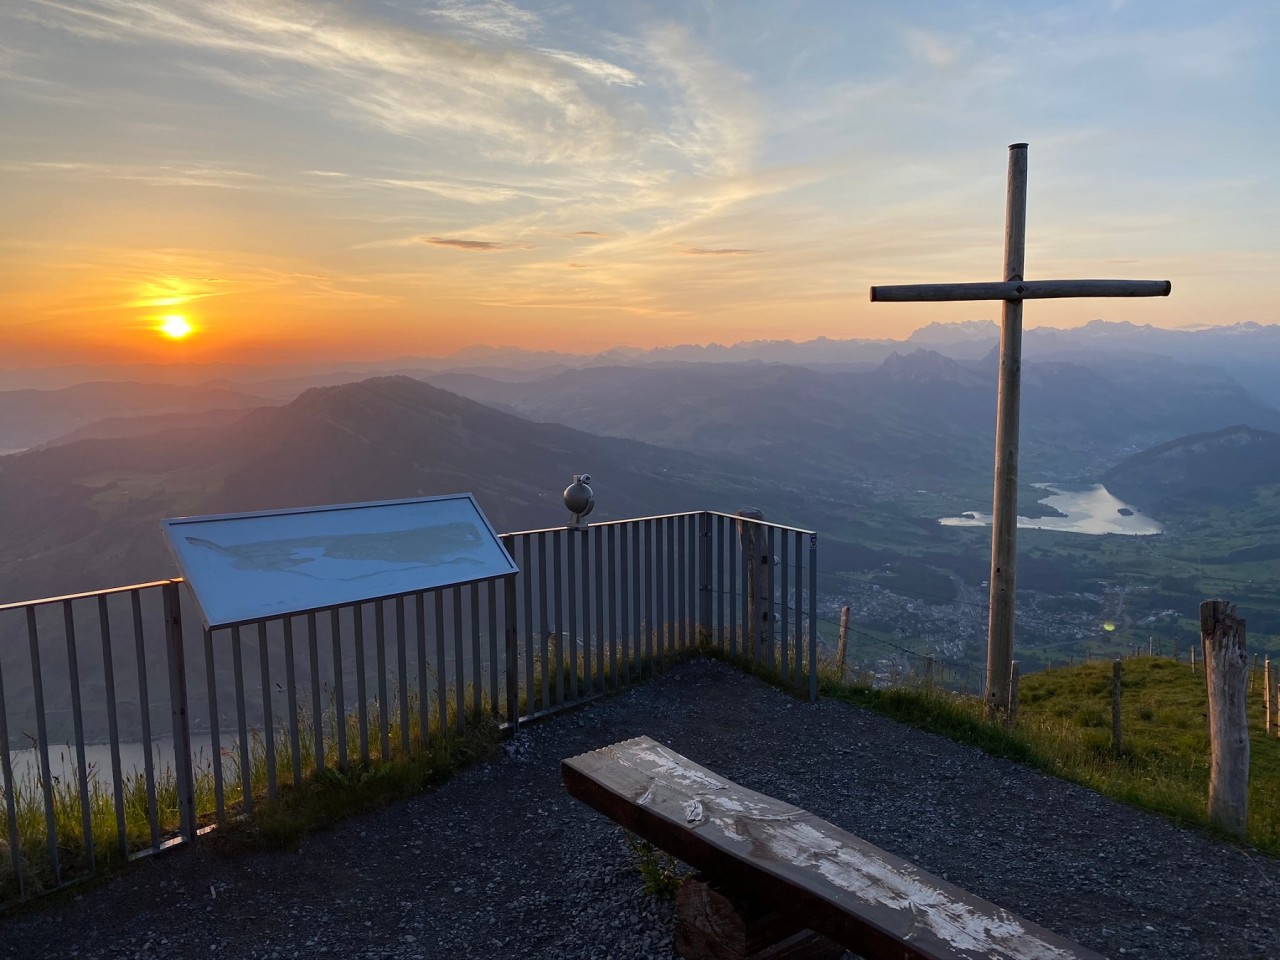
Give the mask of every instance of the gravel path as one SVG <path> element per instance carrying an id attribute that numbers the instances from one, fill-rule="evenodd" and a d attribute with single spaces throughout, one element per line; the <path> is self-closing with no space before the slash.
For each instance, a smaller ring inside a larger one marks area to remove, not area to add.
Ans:
<path id="1" fill-rule="evenodd" d="M 788 800 L 970 891 L 1111 957 L 1280 959 L 1280 926 L 1271 915 L 1280 890 L 1280 861 L 1213 842 L 1064 782 L 838 702 L 804 703 L 719 663 L 698 660 L 628 692 L 522 731 L 495 762 L 470 769 L 438 790 L 345 822 L 308 840 L 299 853 L 220 856 L 200 845 L 139 863 L 127 873 L 71 899 L 0 918 L 0 958 L 284 958 L 334 955 L 346 958 L 671 958 L 672 908 L 646 898 L 619 829 L 563 792 L 557 762 L 566 757 L 644 732 L 743 785 Z"/>

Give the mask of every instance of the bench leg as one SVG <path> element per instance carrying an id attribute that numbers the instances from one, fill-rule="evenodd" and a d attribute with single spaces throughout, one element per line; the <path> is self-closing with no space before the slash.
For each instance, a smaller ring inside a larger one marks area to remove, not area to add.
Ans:
<path id="1" fill-rule="evenodd" d="M 840 960 L 845 954 L 844 947 L 809 930 L 800 928 L 778 911 L 754 899 L 714 885 L 703 876 L 699 875 L 686 880 L 677 893 L 674 943 L 675 951 L 687 960 Z"/>

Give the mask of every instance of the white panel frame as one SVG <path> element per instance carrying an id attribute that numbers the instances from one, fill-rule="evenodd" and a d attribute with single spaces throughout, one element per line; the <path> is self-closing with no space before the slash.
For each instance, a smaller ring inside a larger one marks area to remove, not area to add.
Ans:
<path id="1" fill-rule="evenodd" d="M 213 629 L 513 575 L 519 570 L 471 493 L 421 498 L 318 506 L 304 508 L 163 519 L 162 524 L 170 550 L 199 607 L 206 627 Z M 342 547 L 339 556 L 329 554 L 335 543 Z"/>

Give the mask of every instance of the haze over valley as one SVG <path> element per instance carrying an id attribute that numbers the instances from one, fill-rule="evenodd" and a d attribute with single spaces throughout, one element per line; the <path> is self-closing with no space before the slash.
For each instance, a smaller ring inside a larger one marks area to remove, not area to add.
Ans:
<path id="1" fill-rule="evenodd" d="M 158 526 L 161 517 L 473 491 L 499 531 L 564 523 L 560 492 L 572 473 L 590 472 L 597 494 L 596 520 L 698 509 L 760 508 L 768 518 L 820 531 L 821 606 L 828 618 L 851 606 L 858 658 L 891 670 L 898 647 L 976 668 L 983 657 L 990 531 L 978 524 L 989 510 L 996 371 L 993 324 L 932 324 L 905 341 L 776 342 L 576 356 L 484 348 L 449 356 L 325 370 L 156 368 L 93 370 L 94 382 L 0 392 L 0 448 L 30 447 L 0 458 L 0 602 L 95 589 L 174 575 Z M 1029 330 L 1025 354 L 1020 513 L 1036 526 L 1063 525 L 1043 483 L 1084 490 L 1097 483 L 1162 532 L 1136 537 L 1026 528 L 1019 537 L 1019 645 L 1024 669 L 1070 657 L 1112 655 L 1136 644 L 1186 648 L 1193 640 L 1195 603 L 1225 593 L 1249 610 L 1252 649 L 1275 649 L 1280 622 L 1280 414 L 1264 381 L 1238 377 L 1233 358 L 1246 355 L 1258 369 L 1280 358 L 1276 328 L 1252 325 L 1172 332 L 1099 322 L 1077 330 Z M 65 372 L 31 370 L 23 376 L 56 382 Z M 940 519 L 971 517 L 973 526 L 945 526 Z"/>

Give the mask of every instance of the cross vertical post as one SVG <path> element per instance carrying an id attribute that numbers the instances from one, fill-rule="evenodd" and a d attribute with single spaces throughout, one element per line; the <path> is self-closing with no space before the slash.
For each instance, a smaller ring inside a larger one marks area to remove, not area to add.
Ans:
<path id="1" fill-rule="evenodd" d="M 986 712 L 1008 713 L 1010 682 L 1014 635 L 1018 465 L 1020 402 L 1022 321 L 1022 299 L 1003 300 L 995 453 L 987 663 Z M 1024 278 L 1028 143 L 1010 145 L 1006 213 L 1004 281 L 1021 282 Z"/>
<path id="2" fill-rule="evenodd" d="M 1026 280 L 1024 276 L 1027 179 L 1027 143 L 1010 144 L 1006 218 L 1004 278 L 996 282 L 956 283 L 872 286 L 870 293 L 872 302 L 922 302 L 1003 300 L 997 413 L 990 580 L 987 667 L 985 698 L 987 713 L 1007 716 L 1010 709 L 1010 676 L 1013 660 L 1022 319 L 1022 302 L 1027 299 L 1167 296 L 1171 291 L 1171 282 L 1103 279 Z"/>

